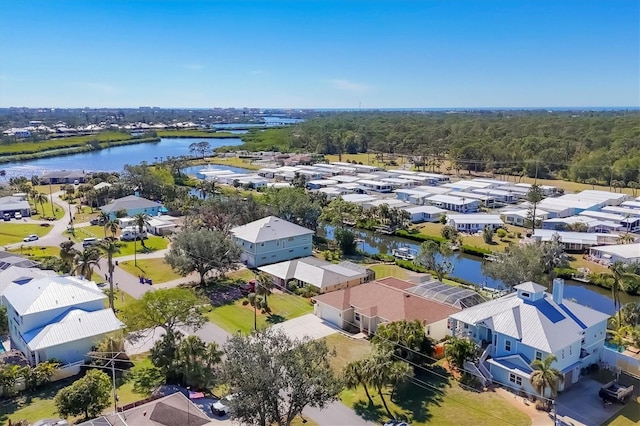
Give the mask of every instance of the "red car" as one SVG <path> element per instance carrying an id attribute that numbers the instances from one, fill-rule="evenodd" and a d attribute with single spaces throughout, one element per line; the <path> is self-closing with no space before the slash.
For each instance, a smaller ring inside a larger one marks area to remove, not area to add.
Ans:
<path id="1" fill-rule="evenodd" d="M 242 293 L 246 295 L 251 293 L 255 292 L 255 280 L 253 279 L 249 281 L 244 285 L 241 288 Z"/>

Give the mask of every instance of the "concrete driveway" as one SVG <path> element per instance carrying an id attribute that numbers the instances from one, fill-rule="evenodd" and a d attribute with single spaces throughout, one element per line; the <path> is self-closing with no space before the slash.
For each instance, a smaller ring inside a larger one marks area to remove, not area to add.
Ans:
<path id="1" fill-rule="evenodd" d="M 336 328 L 312 314 L 308 314 L 303 316 L 286 321 L 272 326 L 273 329 L 279 329 L 283 331 L 291 337 L 300 338 L 307 336 L 315 340 L 332 334 L 337 332 Z"/>
<path id="2" fill-rule="evenodd" d="M 623 404 L 609 404 L 604 407 L 602 399 L 597 395 L 602 383 L 587 377 L 581 377 L 579 382 L 566 391 L 561 393 L 557 398 L 557 411 L 558 417 L 564 424 L 571 425 L 579 425 L 596 426 L 603 423 L 623 407 Z"/>
<path id="3" fill-rule="evenodd" d="M 152 328 L 131 333 L 127 336 L 124 342 L 125 352 L 130 356 L 138 354 L 142 354 L 150 351 L 154 344 L 164 336 L 165 332 L 163 328 L 159 327 Z"/>

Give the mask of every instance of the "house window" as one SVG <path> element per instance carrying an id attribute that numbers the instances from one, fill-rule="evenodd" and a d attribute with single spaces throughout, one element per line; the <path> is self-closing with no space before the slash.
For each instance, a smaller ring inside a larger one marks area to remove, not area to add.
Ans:
<path id="1" fill-rule="evenodd" d="M 535 351 L 535 358 L 536 360 L 540 360 L 541 362 L 542 358 L 542 353 L 539 351 Z"/>
<path id="2" fill-rule="evenodd" d="M 561 358 L 564 359 L 565 357 L 565 351 L 566 350 L 562 349 L 561 354 Z"/>
<path id="3" fill-rule="evenodd" d="M 569 355 L 572 355 L 572 346 L 570 346 L 569 349 Z"/>
<path id="4" fill-rule="evenodd" d="M 260 246 L 263 247 L 264 247 L 264 243 L 261 243 Z"/>
<path id="5" fill-rule="evenodd" d="M 293 253 L 294 250 L 289 250 L 289 253 Z"/>
<path id="6" fill-rule="evenodd" d="M 465 323 L 463 326 L 464 329 L 468 329 L 469 327 L 469 325 Z"/>
<path id="7" fill-rule="evenodd" d="M 523 292 L 521 293 L 523 297 L 528 298 L 530 297 L 530 294 L 526 292 Z"/>
<path id="8" fill-rule="evenodd" d="M 509 381 L 516 384 L 516 385 L 521 386 L 522 384 L 522 377 L 515 375 L 517 374 L 511 373 L 509 375 Z"/>
<path id="9" fill-rule="evenodd" d="M 505 340 L 505 350 L 509 352 L 511 351 L 511 341 L 509 340 Z"/>
<path id="10" fill-rule="evenodd" d="M 360 321 L 360 315 L 359 313 L 355 313 L 355 317 L 354 315 L 355 321 Z"/>

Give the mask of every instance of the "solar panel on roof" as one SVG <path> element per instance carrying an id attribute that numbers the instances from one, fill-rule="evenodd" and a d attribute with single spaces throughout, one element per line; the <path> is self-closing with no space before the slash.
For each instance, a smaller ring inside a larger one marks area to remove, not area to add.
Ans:
<path id="1" fill-rule="evenodd" d="M 4 262 L 0 262 L 0 270 L 5 270 L 10 266 L 12 265 L 9 263 Z"/>

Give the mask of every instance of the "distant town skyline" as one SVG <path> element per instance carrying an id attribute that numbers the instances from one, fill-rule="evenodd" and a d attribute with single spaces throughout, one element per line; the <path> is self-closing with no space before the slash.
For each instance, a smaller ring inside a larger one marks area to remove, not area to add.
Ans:
<path id="1" fill-rule="evenodd" d="M 340 109 L 429 108 L 457 108 L 640 107 L 640 3 L 636 0 L 593 1 L 507 0 L 465 1 L 380 1 L 372 0 L 332 1 L 211 1 L 171 0 L 159 1 L 127 0 L 79 2 L 63 0 L 57 1 L 3 1 L 0 17 L 0 107 L 135 107 L 194 108 L 236 107 Z"/>

